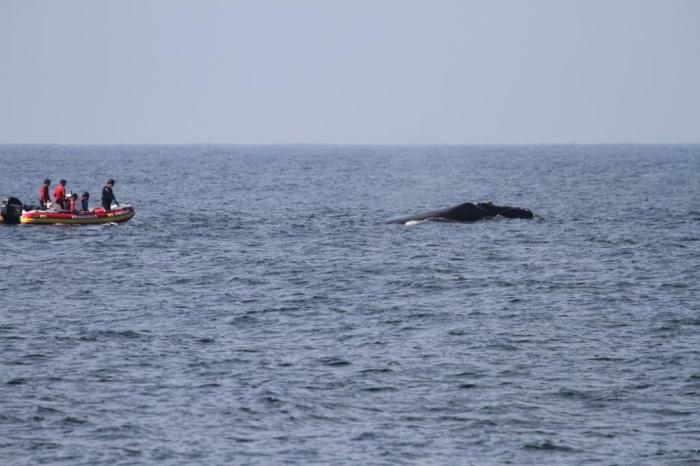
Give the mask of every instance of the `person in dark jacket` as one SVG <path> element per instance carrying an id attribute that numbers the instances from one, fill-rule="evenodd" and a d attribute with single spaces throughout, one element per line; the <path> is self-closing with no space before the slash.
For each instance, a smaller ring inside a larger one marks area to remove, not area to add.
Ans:
<path id="1" fill-rule="evenodd" d="M 46 210 L 51 202 L 49 191 L 49 187 L 51 182 L 48 178 L 44 180 L 43 184 L 40 189 L 39 204 L 42 210 Z"/>
<path id="2" fill-rule="evenodd" d="M 113 187 L 115 183 L 115 179 L 109 179 L 103 188 L 102 193 L 101 200 L 102 206 L 106 211 L 110 211 L 112 202 L 116 203 L 118 207 L 119 204 L 113 193 Z"/>
<path id="3" fill-rule="evenodd" d="M 85 212 L 89 212 L 89 192 L 83 192 L 81 198 L 81 206 L 83 211 Z"/>

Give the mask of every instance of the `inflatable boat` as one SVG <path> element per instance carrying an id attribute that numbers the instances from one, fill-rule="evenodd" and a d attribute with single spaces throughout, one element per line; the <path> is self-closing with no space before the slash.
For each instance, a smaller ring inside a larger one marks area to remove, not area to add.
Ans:
<path id="1" fill-rule="evenodd" d="M 133 207 L 129 205 L 112 206 L 112 210 L 107 211 L 101 207 L 88 211 L 77 213 L 64 210 L 59 211 L 53 210 L 39 209 L 35 206 L 24 205 L 20 200 L 14 197 L 0 198 L 0 224 L 60 224 L 83 225 L 122 222 L 129 221 L 135 214 Z"/>
<path id="2" fill-rule="evenodd" d="M 129 221 L 135 214 L 134 209 L 129 205 L 122 205 L 110 211 L 106 211 L 104 208 L 100 207 L 87 212 L 75 213 L 68 211 L 32 210 L 23 212 L 19 220 L 21 224 L 69 224 L 74 225 L 97 224 Z"/>

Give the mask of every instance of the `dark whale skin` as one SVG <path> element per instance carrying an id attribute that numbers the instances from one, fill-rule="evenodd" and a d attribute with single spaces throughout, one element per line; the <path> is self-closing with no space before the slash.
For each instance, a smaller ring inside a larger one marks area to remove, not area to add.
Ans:
<path id="1" fill-rule="evenodd" d="M 432 220 L 443 221 L 466 222 L 471 222 L 493 217 L 500 216 L 513 219 L 517 218 L 522 219 L 530 219 L 534 217 L 533 213 L 528 209 L 518 207 L 502 206 L 498 206 L 489 202 L 475 203 L 468 202 L 451 207 L 426 212 L 387 221 L 388 224 L 404 224 L 411 221 Z"/>

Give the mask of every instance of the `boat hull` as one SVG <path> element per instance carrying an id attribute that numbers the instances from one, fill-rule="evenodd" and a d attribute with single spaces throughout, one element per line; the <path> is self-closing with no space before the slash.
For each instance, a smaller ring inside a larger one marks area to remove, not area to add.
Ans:
<path id="1" fill-rule="evenodd" d="M 26 212 L 20 217 L 20 223 L 25 224 L 59 224 L 82 225 L 98 224 L 129 221 L 135 214 L 134 209 L 130 206 L 122 206 L 110 211 L 105 211 L 102 207 L 89 212 L 77 214 L 65 211 L 54 212 L 50 211 L 34 210 Z"/>

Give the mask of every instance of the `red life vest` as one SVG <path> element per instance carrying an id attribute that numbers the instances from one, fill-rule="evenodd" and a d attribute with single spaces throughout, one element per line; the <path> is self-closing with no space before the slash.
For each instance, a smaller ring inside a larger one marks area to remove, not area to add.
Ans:
<path id="1" fill-rule="evenodd" d="M 54 192 L 54 197 L 57 203 L 63 204 L 65 201 L 65 187 L 59 184 L 56 188 Z"/>
<path id="2" fill-rule="evenodd" d="M 51 200 L 49 194 L 49 189 L 47 185 L 43 185 L 40 189 L 40 196 L 39 198 L 42 203 L 50 202 Z"/>

